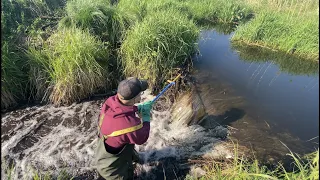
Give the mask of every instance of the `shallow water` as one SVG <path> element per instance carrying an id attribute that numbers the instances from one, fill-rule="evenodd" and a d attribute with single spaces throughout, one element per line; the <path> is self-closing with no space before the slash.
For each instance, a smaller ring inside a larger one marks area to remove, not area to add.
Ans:
<path id="1" fill-rule="evenodd" d="M 251 147 L 261 158 L 266 157 L 273 159 L 277 155 L 282 155 L 289 152 L 281 142 L 287 145 L 293 152 L 304 153 L 312 151 L 317 147 L 318 138 L 312 139 L 319 136 L 319 82 L 318 63 L 298 59 L 292 56 L 285 55 L 285 53 L 275 52 L 268 50 L 261 50 L 261 48 L 252 48 L 233 45 L 230 41 L 232 34 L 225 35 L 212 31 L 202 31 L 202 38 L 199 43 L 200 54 L 195 59 L 195 71 L 194 75 L 199 82 L 198 86 L 206 86 L 214 89 L 203 91 L 210 94 L 216 94 L 221 91 L 225 93 L 219 97 L 214 97 L 210 100 L 212 104 L 206 104 L 214 110 L 211 114 L 217 119 L 222 118 L 221 123 L 225 123 L 235 128 L 234 134 L 231 136 L 239 140 L 241 144 Z M 242 98 L 242 103 L 240 104 L 230 99 Z M 237 116 L 232 119 L 226 116 Z M 222 105 L 216 104 L 218 101 Z"/>

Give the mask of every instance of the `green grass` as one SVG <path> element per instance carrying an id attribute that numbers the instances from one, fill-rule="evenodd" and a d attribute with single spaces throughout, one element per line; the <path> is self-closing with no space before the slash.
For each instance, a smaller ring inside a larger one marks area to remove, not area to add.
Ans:
<path id="1" fill-rule="evenodd" d="M 123 35 L 128 28 L 133 25 L 136 20 L 135 18 L 126 13 L 126 9 L 119 9 L 113 6 L 111 6 L 109 0 L 71 0 L 67 2 L 66 7 L 67 16 L 60 21 L 59 26 L 62 27 L 69 27 L 73 25 L 80 28 L 85 29 L 89 29 L 89 31 L 104 41 L 108 41 L 112 44 L 121 43 Z"/>
<path id="2" fill-rule="evenodd" d="M 124 11 L 130 16 L 137 20 L 139 22 L 141 22 L 146 15 L 147 11 L 146 13 L 145 1 L 143 0 L 136 1 L 126 0 L 119 0 L 119 2 L 115 5 L 117 9 L 118 9 L 123 12 Z"/>
<path id="3" fill-rule="evenodd" d="M 312 153 L 305 156 L 306 157 L 301 157 L 297 154 L 295 154 L 290 151 L 289 155 L 294 161 L 294 168 L 292 172 L 288 172 L 282 165 L 279 165 L 280 169 L 281 169 L 279 174 L 279 172 L 277 172 L 280 178 L 289 180 L 294 179 L 314 180 L 319 179 L 319 148 L 318 150 Z"/>
<path id="4" fill-rule="evenodd" d="M 27 88 L 28 78 L 26 74 L 28 71 L 27 60 L 26 60 L 22 50 L 7 42 L 3 42 L 1 49 L 1 60 L 2 58 L 1 65 L 1 108 L 7 108 L 10 106 L 16 105 L 18 101 L 25 100 L 27 95 Z"/>
<path id="5" fill-rule="evenodd" d="M 32 170 L 33 172 L 32 179 L 35 180 L 50 180 L 54 179 L 59 180 L 71 180 L 74 178 L 69 174 L 68 174 L 66 170 L 60 170 L 57 175 L 51 174 L 48 172 L 44 173 L 38 170 Z M 6 163 L 5 164 L 3 160 L 2 168 L 6 169 L 5 170 L 5 175 L 4 173 L 2 177 L 3 177 L 7 180 L 14 180 L 15 170 L 15 168 L 13 164 L 11 166 L 7 166 Z M 22 179 L 26 179 L 25 177 Z"/>
<path id="6" fill-rule="evenodd" d="M 129 13 L 141 20 L 148 14 L 152 15 L 154 12 L 172 10 L 178 11 L 184 14 L 189 18 L 194 20 L 199 25 L 214 25 L 224 23 L 232 24 L 247 20 L 252 12 L 250 8 L 244 6 L 241 1 L 231 0 L 226 1 L 224 0 L 201 0 L 197 1 L 191 0 L 159 0 L 157 1 L 151 0 L 133 1 L 127 0 L 121 0 L 117 6 L 122 9 L 126 9 Z"/>
<path id="7" fill-rule="evenodd" d="M 280 162 L 274 169 L 267 168 L 267 166 L 262 165 L 254 158 L 248 158 L 239 155 L 238 150 L 238 145 L 235 145 L 233 159 L 222 162 L 214 161 L 206 163 L 203 167 L 206 173 L 202 178 L 196 178 L 191 175 L 187 175 L 186 180 L 193 180 L 197 179 L 202 180 L 235 180 L 233 179 L 242 180 L 262 180 L 260 179 L 271 180 L 283 179 L 288 180 L 312 180 L 319 179 L 319 149 L 308 155 L 301 157 L 298 155 L 291 152 L 287 155 L 291 157 L 293 161 L 292 163 L 293 167 L 293 171 L 287 171 Z"/>
<path id="8" fill-rule="evenodd" d="M 50 180 L 54 179 L 61 180 L 72 180 L 73 178 L 70 174 L 66 173 L 68 172 L 64 170 L 61 170 L 56 176 L 47 172 L 48 173 L 43 173 L 38 171 L 34 171 L 33 176 L 33 180 Z"/>
<path id="9" fill-rule="evenodd" d="M 48 39 L 44 44 L 42 49 L 36 49 L 31 47 L 28 52 L 31 63 L 33 67 L 30 73 L 32 82 L 34 83 L 37 93 L 42 92 L 45 87 L 44 100 L 48 100 L 56 104 L 69 104 L 80 100 L 87 97 L 98 90 L 107 88 L 108 83 L 108 79 L 110 76 L 109 68 L 108 67 L 109 51 L 103 43 L 85 31 L 82 31 L 76 28 L 71 28 L 58 31 L 50 37 Z M 36 82 L 42 82 L 46 84 L 44 88 L 42 84 Z"/>
<path id="10" fill-rule="evenodd" d="M 191 0 L 142 0 L 138 1 L 120 0 L 112 6 L 108 0 L 68 0 L 64 9 L 60 7 L 64 6 L 64 1 L 22 1 L 16 4 L 7 0 L 2 2 L 3 7 L 2 12 L 2 37 L 18 44 L 26 44 L 25 39 L 33 40 L 29 45 L 36 45 L 36 48 L 28 47 L 31 60 L 30 73 L 23 73 L 31 75 L 28 83 L 35 85 L 31 92 L 37 99 L 52 97 L 50 101 L 59 102 L 50 95 L 52 91 L 67 97 L 74 97 L 73 93 L 60 91 L 64 85 L 59 85 L 62 78 L 53 72 L 64 71 L 58 74 L 66 74 L 64 68 L 52 64 L 52 60 L 61 55 L 54 49 L 57 45 L 52 46 L 46 42 L 43 48 L 40 47 L 50 34 L 55 31 L 55 26 L 50 26 L 53 30 L 40 30 L 44 23 L 52 23 L 52 21 L 40 18 L 39 15 L 56 16 L 67 15 L 59 23 L 60 32 L 65 29 L 77 27 L 86 33 L 88 31 L 97 38 L 106 43 L 110 43 L 112 52 L 120 52 L 120 54 L 112 53 L 115 59 L 122 59 L 121 63 L 122 67 L 118 66 L 119 62 L 108 60 L 116 69 L 112 73 L 121 76 L 123 71 L 125 75 L 142 77 L 150 80 L 152 86 L 160 88 L 162 82 L 171 77 L 172 68 L 181 65 L 188 56 L 192 55 L 195 48 L 194 44 L 199 34 L 199 28 L 211 28 L 215 26 L 216 30 L 228 33 L 237 25 L 239 25 L 232 40 L 260 46 L 288 53 L 307 59 L 318 60 L 319 29 L 318 24 L 318 1 L 311 0 L 301 4 L 295 0 L 201 0 L 197 1 Z M 5 96 L 3 106 L 9 106 L 19 99 L 24 93 L 20 88 L 9 86 L 9 80 L 2 80 L 2 84 L 7 84 L 2 89 L 2 96 Z M 294 63 L 288 59 L 284 61 L 278 61 L 282 68 L 287 69 L 285 63 L 298 64 L 294 68 L 297 73 L 304 73 L 307 68 L 296 68 L 300 62 Z M 87 91 L 91 93 L 80 92 L 79 97 L 71 98 L 68 102 L 78 99 L 92 93 L 93 89 Z M 89 73 L 77 72 L 77 69 L 71 68 L 73 76 Z M 21 38 L 25 31 L 29 31 L 28 34 L 33 36 L 32 38 Z M 75 80 L 72 84 L 79 84 L 76 86 L 88 86 L 80 84 L 81 80 Z M 66 52 L 69 56 L 76 57 L 75 52 Z M 20 66 L 11 69 L 21 70 Z M 10 53 L 17 51 L 9 48 Z M 253 14 L 254 18 L 247 22 Z M 78 77 L 78 79 L 86 79 L 86 77 Z M 53 90 L 56 86 L 60 90 Z M 12 89 L 18 90 L 14 94 Z"/>
<path id="11" fill-rule="evenodd" d="M 252 10 L 248 7 L 244 6 L 242 2 L 241 1 L 233 0 L 204 0 L 196 1 L 188 0 L 184 2 L 186 3 L 185 4 L 189 9 L 193 18 L 200 24 L 204 23 L 206 24 L 210 23 L 210 25 L 223 24 L 230 24 L 239 23 L 243 21 L 247 21 L 251 16 Z"/>
<path id="12" fill-rule="evenodd" d="M 319 52 L 318 48 L 319 44 L 319 8 L 314 8 L 319 6 L 318 1 L 311 0 L 306 3 L 301 4 L 297 2 L 285 0 L 275 0 L 271 2 L 265 2 L 265 4 L 256 0 L 247 0 L 248 4 L 255 8 L 256 14 L 254 19 L 249 22 L 238 27 L 232 39 L 234 41 L 240 41 L 249 44 L 255 44 L 276 50 L 280 50 L 289 53 L 293 53 L 297 56 L 307 59 L 319 61 Z M 262 8 L 260 4 L 264 5 Z M 256 1 L 256 4 L 252 3 Z"/>
<path id="13" fill-rule="evenodd" d="M 182 10 L 184 8 L 186 8 L 183 2 L 180 2 L 176 0 L 157 0 L 159 1 L 151 0 L 132 1 L 128 0 L 120 0 L 118 4 L 116 5 L 118 9 L 125 10 L 132 16 L 136 17 L 140 22 L 148 15 L 151 15 L 160 11 L 170 11 L 174 10 L 178 12 Z"/>
<path id="14" fill-rule="evenodd" d="M 167 79 L 171 79 L 171 70 L 186 61 L 186 58 L 196 51 L 196 44 L 199 34 L 199 30 L 193 22 L 183 15 L 175 11 L 160 11 L 146 17 L 142 22 L 137 24 L 130 30 L 129 30 L 120 50 L 125 76 L 134 76 L 149 80 L 150 86 L 152 88 L 161 86 Z"/>
<path id="15" fill-rule="evenodd" d="M 30 37 L 27 36 L 36 34 L 33 24 L 36 18 L 39 22 L 39 29 L 47 23 L 52 23 L 47 20 L 42 19 L 40 20 L 39 16 L 58 15 L 60 12 L 58 7 L 63 6 L 63 0 L 54 1 L 50 0 L 46 1 L 30 1 L 32 0 L 15 1 L 3 0 L 1 3 L 1 45 L 1 49 L 2 53 L 1 58 L 1 70 L 2 74 L 1 79 L 1 109 L 6 109 L 26 102 L 29 98 L 30 92 L 28 76 L 29 67 L 27 58 L 24 50 L 27 49 Z"/>

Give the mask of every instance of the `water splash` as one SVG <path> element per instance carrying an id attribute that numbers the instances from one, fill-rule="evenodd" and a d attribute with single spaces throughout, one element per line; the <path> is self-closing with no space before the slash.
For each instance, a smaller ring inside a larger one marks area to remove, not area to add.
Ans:
<path id="1" fill-rule="evenodd" d="M 2 172 L 1 179 L 7 179 L 7 175 L 4 167 L 4 162 L 7 164 L 14 163 L 14 168 L 13 179 L 32 179 L 32 175 L 36 169 L 55 175 L 61 170 L 65 170 L 69 173 L 75 176 L 89 172 L 93 173 L 94 178 L 98 178 L 94 170 L 95 167 L 93 163 L 94 151 L 97 139 L 97 121 L 100 108 L 104 100 L 95 100 L 76 104 L 66 107 L 55 107 L 51 105 L 41 106 L 36 106 L 3 114 L 1 123 L 2 155 Z M 150 136 L 147 142 L 140 146 L 136 146 L 136 150 L 139 152 L 144 163 L 137 166 L 136 175 L 142 179 L 156 179 L 154 171 L 161 160 L 169 160 L 178 164 L 186 159 L 212 153 L 217 144 L 220 142 L 218 138 L 212 138 L 219 133 L 226 133 L 225 129 L 208 131 L 200 125 L 184 126 L 178 123 L 171 123 L 170 107 L 166 105 L 168 107 L 161 111 L 152 110 L 151 131 Z M 143 101 L 151 100 L 153 97 L 148 90 L 142 97 Z M 162 161 L 162 167 L 166 161 Z"/>

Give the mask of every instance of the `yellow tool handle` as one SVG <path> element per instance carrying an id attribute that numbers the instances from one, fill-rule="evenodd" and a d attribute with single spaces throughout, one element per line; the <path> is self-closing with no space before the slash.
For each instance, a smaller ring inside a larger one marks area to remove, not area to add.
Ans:
<path id="1" fill-rule="evenodd" d="M 180 79 L 181 74 L 178 74 L 176 78 L 171 81 L 172 80 L 167 80 L 167 82 L 172 83 L 170 82 L 174 82 L 178 80 L 179 77 Z"/>
<path id="2" fill-rule="evenodd" d="M 179 75 L 172 81 L 175 82 L 179 77 L 180 79 L 181 74 L 177 74 Z"/>

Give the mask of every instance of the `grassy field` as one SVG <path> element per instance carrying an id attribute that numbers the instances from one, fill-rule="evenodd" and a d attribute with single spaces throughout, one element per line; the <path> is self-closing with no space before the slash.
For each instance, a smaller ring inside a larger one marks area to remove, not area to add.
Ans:
<path id="1" fill-rule="evenodd" d="M 314 0 L 309 0 L 302 3 L 300 1 L 288 0 L 274 0 L 270 1 L 256 0 L 245 0 L 246 5 L 255 11 L 255 16 L 251 21 L 245 24 L 241 24 L 237 29 L 232 39 L 234 41 L 239 41 L 251 45 L 256 45 L 266 47 L 275 50 L 283 51 L 290 54 L 293 54 L 302 58 L 318 61 L 319 59 L 319 2 Z"/>

